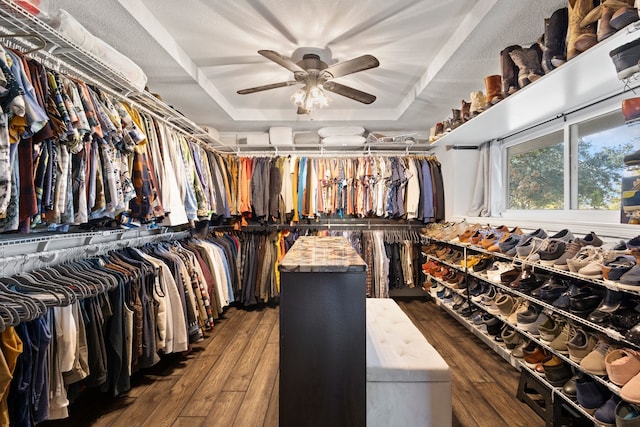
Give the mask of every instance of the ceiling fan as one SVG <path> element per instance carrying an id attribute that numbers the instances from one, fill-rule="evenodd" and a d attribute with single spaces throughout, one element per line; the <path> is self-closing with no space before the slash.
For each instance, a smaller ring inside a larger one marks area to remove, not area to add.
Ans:
<path id="1" fill-rule="evenodd" d="M 373 55 L 365 55 L 329 66 L 316 53 L 308 53 L 303 55 L 302 60 L 296 63 L 291 59 L 271 50 L 258 50 L 259 54 L 294 73 L 294 80 L 269 84 L 236 91 L 239 95 L 250 94 L 262 91 L 301 84 L 305 85 L 305 90 L 307 94 L 315 88 L 319 88 L 357 101 L 366 104 L 370 104 L 376 100 L 375 96 L 357 89 L 337 83 L 333 79 L 369 69 L 379 67 L 379 62 Z M 298 114 L 306 114 L 310 111 L 304 108 L 297 102 L 298 108 Z"/>

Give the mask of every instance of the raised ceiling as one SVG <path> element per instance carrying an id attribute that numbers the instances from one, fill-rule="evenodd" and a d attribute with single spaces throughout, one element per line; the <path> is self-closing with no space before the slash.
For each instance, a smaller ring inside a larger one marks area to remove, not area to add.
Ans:
<path id="1" fill-rule="evenodd" d="M 500 73 L 499 51 L 510 44 L 531 45 L 544 32 L 544 19 L 556 9 L 566 5 L 566 0 L 525 1 L 521 0 L 360 0 L 238 0 L 234 1 L 106 0 L 97 1 L 51 0 L 51 9 L 64 8 L 90 31 L 135 61 L 148 74 L 148 88 L 198 124 L 214 127 L 223 133 L 265 132 L 272 126 L 290 126 L 297 130 L 310 130 L 325 126 L 359 125 L 374 131 L 419 132 L 424 138 L 433 124 L 448 117 L 472 91 L 484 89 L 484 76 Z M 237 95 L 236 90 L 291 79 L 292 73 L 259 55 L 259 49 L 273 50 L 297 60 L 307 50 L 320 51 L 324 60 L 334 63 L 370 53 L 380 61 L 380 67 L 336 79 L 340 83 L 374 94 L 378 99 L 369 106 L 331 93 L 332 105 L 310 115 L 299 115 L 289 98 L 297 87 L 286 87 L 249 95 Z"/>

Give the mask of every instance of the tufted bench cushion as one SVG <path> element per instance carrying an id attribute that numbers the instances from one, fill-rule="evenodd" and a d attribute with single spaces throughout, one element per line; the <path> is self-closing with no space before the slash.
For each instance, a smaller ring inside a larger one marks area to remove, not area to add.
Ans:
<path id="1" fill-rule="evenodd" d="M 451 374 L 448 365 L 396 303 L 391 299 L 367 299 L 366 304 L 367 426 L 387 426 L 391 425 L 414 426 L 435 426 L 440 427 L 451 425 Z"/>

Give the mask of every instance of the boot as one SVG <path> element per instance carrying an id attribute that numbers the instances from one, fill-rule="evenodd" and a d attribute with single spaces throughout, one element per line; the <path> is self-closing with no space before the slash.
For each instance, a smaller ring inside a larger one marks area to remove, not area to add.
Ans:
<path id="1" fill-rule="evenodd" d="M 568 16 L 567 53 L 567 61 L 577 56 L 580 52 L 575 45 L 577 39 L 582 35 L 587 34 L 591 34 L 595 35 L 596 31 L 594 22 L 583 27 L 580 25 L 583 20 L 594 8 L 594 4 L 593 0 L 568 0 Z"/>
<path id="2" fill-rule="evenodd" d="M 461 115 L 461 110 L 459 109 L 452 109 L 451 129 L 453 130 L 454 129 L 458 127 L 462 124 Z"/>
<path id="3" fill-rule="evenodd" d="M 471 103 L 464 100 L 462 100 L 461 103 L 461 119 L 463 123 L 467 121 L 471 118 L 470 113 L 470 109 Z"/>
<path id="4" fill-rule="evenodd" d="M 547 73 L 563 64 L 566 60 L 566 43 L 568 20 L 568 10 L 567 7 L 555 10 L 547 21 L 545 19 L 545 31 L 543 51 L 542 61 L 541 61 L 544 72 Z"/>
<path id="5" fill-rule="evenodd" d="M 491 75 L 484 78 L 486 93 L 486 102 L 487 108 L 495 104 L 505 98 L 502 92 L 502 79 L 500 75 Z"/>
<path id="6" fill-rule="evenodd" d="M 633 3 L 629 0 L 626 5 L 622 6 L 616 10 L 614 12 L 610 20 L 610 24 L 615 30 L 619 30 L 636 21 L 639 19 L 638 14 L 638 10 L 633 7 Z M 615 9 L 615 5 L 613 8 Z"/>
<path id="7" fill-rule="evenodd" d="M 472 118 L 484 111 L 486 100 L 484 93 L 481 91 L 470 92 L 471 105 L 470 108 L 470 114 Z"/>
<path id="8" fill-rule="evenodd" d="M 519 88 L 522 88 L 534 81 L 543 76 L 544 72 L 540 63 L 537 49 L 533 48 L 522 48 L 511 52 L 510 55 L 519 70 L 518 77 L 518 82 Z"/>
<path id="9" fill-rule="evenodd" d="M 500 52 L 501 61 L 502 83 L 502 89 L 504 96 L 508 96 L 514 93 L 518 90 L 518 83 L 517 81 L 518 69 L 509 54 L 511 51 L 522 48 L 518 45 L 513 45 L 507 47 Z"/>
<path id="10" fill-rule="evenodd" d="M 610 7 L 602 5 L 602 15 L 599 20 L 597 32 L 597 41 L 599 42 L 604 40 L 612 35 L 616 32 L 616 29 L 612 27 L 610 23 L 612 15 L 614 14 L 614 9 Z M 637 12 L 636 15 L 637 18 Z"/>

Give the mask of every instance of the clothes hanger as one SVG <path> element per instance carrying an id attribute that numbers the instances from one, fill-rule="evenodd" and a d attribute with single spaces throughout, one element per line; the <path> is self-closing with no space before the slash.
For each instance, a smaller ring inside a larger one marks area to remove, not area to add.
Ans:
<path id="1" fill-rule="evenodd" d="M 0 35 L 0 38 L 7 39 L 20 38 L 24 39 L 29 38 L 34 39 L 38 42 L 34 48 L 24 51 L 20 51 L 24 54 L 28 54 L 36 52 L 45 48 L 47 44 L 46 40 L 41 36 L 37 34 L 31 33 L 16 33 L 12 34 L 6 34 Z"/>

